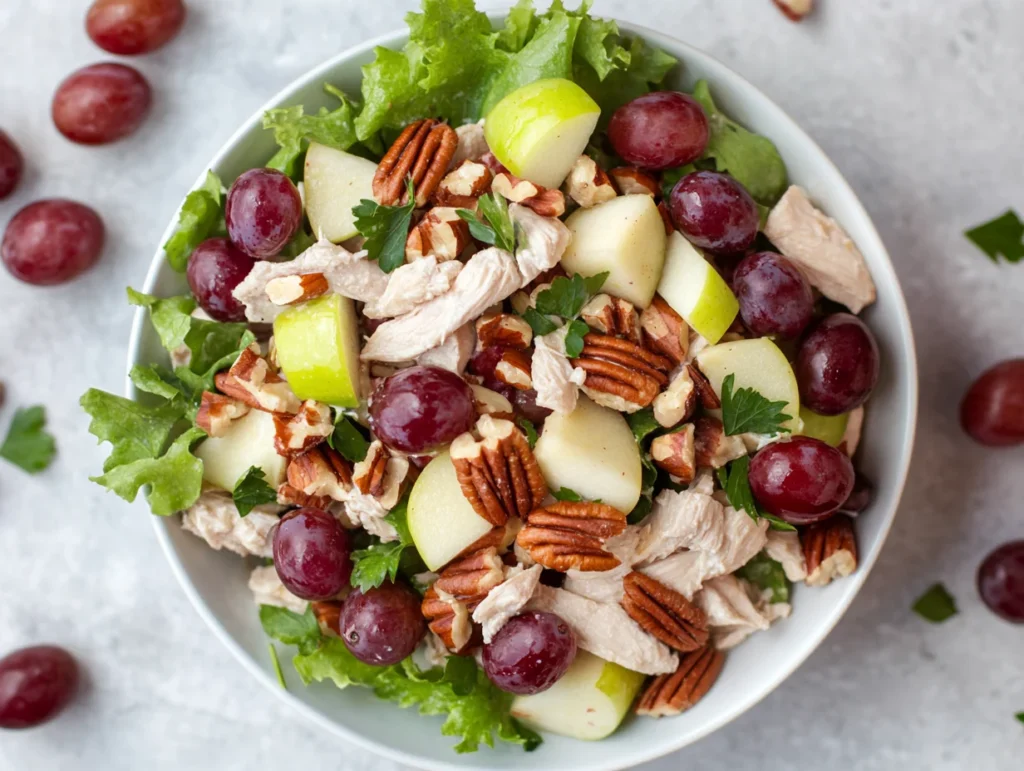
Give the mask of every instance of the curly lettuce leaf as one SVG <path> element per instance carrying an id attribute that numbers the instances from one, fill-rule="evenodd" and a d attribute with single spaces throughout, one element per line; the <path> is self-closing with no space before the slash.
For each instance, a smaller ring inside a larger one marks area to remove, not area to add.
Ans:
<path id="1" fill-rule="evenodd" d="M 168 262 L 175 271 L 184 272 L 187 266 L 189 256 L 198 244 L 210 237 L 224 233 L 224 195 L 222 182 L 213 171 L 209 171 L 202 185 L 188 194 L 179 213 L 179 221 L 176 230 L 164 245 L 164 249 Z"/>
<path id="2" fill-rule="evenodd" d="M 266 165 L 281 172 L 294 179 L 299 176 L 299 162 L 309 142 L 313 141 L 340 150 L 348 150 L 357 140 L 354 121 L 356 109 L 351 100 L 337 88 L 327 84 L 324 89 L 340 101 L 341 105 L 333 111 L 323 108 L 315 115 L 306 115 L 302 105 L 269 110 L 264 115 L 262 128 L 274 131 L 274 137 L 279 146 L 279 150 Z"/>
<path id="3" fill-rule="evenodd" d="M 112 450 L 103 467 L 104 472 L 138 460 L 156 458 L 163 452 L 176 426 L 183 417 L 184 409 L 182 403 L 171 400 L 155 405 L 145 405 L 95 389 L 90 389 L 81 398 L 80 405 L 92 419 L 88 430 L 101 442 L 110 442 Z"/>
<path id="4" fill-rule="evenodd" d="M 602 78 L 589 59 L 576 58 L 573 74 L 575 81 L 591 95 L 601 108 L 602 114 L 600 126 L 606 126 L 613 113 L 624 104 L 657 88 L 677 63 L 676 59 L 660 49 L 650 46 L 640 38 L 629 39 L 628 57 L 616 49 L 615 55 L 608 58 L 616 65 Z M 606 37 L 605 46 L 609 45 Z"/>

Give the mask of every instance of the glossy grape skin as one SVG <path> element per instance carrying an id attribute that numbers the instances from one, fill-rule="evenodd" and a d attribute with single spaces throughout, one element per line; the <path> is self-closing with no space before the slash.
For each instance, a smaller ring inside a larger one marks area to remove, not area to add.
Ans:
<path id="1" fill-rule="evenodd" d="M 686 165 L 698 159 L 705 151 L 709 136 L 708 120 L 700 103 L 687 94 L 669 91 L 661 91 L 643 95 L 620 107 L 612 116 L 608 129 L 608 137 L 616 153 L 629 164 L 653 170 L 660 170 Z"/>
<path id="2" fill-rule="evenodd" d="M 482 653 L 483 668 L 488 678 L 500 689 L 507 692 L 522 695 L 538 693 L 551 687 L 564 675 L 575 658 L 577 646 L 574 633 L 560 617 L 552 613 L 529 611 L 511 618 L 488 644 L 484 645 Z"/>
<path id="3" fill-rule="evenodd" d="M 0 201 L 11 195 L 18 185 L 23 174 L 24 164 L 23 156 L 15 143 L 6 132 L 0 129 Z"/>
<path id="4" fill-rule="evenodd" d="M 971 386 L 965 395 L 960 407 L 960 419 L 964 431 L 980 444 L 995 447 L 1013 446 L 1024 442 L 1024 359 L 1015 359 L 1000 363 L 983 373 Z"/>
<path id="5" fill-rule="evenodd" d="M 759 211 L 755 202 L 743 186 L 729 175 L 710 171 L 698 171 L 683 177 L 672 190 L 669 203 L 672 218 L 677 228 L 696 246 L 717 253 L 732 254 L 744 251 L 751 246 L 756 238 L 760 221 Z"/>
<path id="6" fill-rule="evenodd" d="M 852 462 L 844 453 L 819 440 L 808 437 L 798 436 L 788 441 L 770 443 L 755 455 L 749 466 L 749 483 L 755 499 L 763 509 L 795 525 L 813 524 L 828 518 L 848 499 L 854 487 L 855 474 Z"/>
<path id="7" fill-rule="evenodd" d="M 184 23 L 186 15 L 186 8 L 182 0 L 95 0 L 86 16 L 86 32 L 96 45 L 110 53 L 118 55 L 134 55 L 152 52 L 165 44 L 177 35 Z"/>
<path id="8" fill-rule="evenodd" d="M 872 503 L 875 493 L 874 485 L 863 475 L 859 472 L 856 472 L 855 477 L 854 486 L 852 491 L 845 502 L 839 507 L 839 512 L 855 517 L 861 513 Z"/>
<path id="9" fill-rule="evenodd" d="M 426 633 L 426 625 L 420 609 L 421 601 L 419 596 L 404 584 L 387 582 L 365 592 L 355 589 L 345 601 L 339 623 L 341 637 L 349 651 L 362 662 L 376 666 L 396 664 L 411 655 Z"/>
<path id="10" fill-rule="evenodd" d="M 537 405 L 537 392 L 533 389 L 523 390 L 513 389 L 514 393 L 511 400 L 515 414 L 528 420 L 539 429 L 547 418 L 552 413 L 551 409 Z"/>
<path id="11" fill-rule="evenodd" d="M 11 274 L 22 281 L 40 286 L 60 284 L 75 277 L 95 264 L 101 254 L 105 233 L 102 221 L 92 209 L 76 202 L 64 199 L 51 199 L 32 203 L 19 211 L 9 223 L 0 246 L 0 257 Z"/>
<path id="12" fill-rule="evenodd" d="M 319 509 L 303 508 L 286 513 L 274 528 L 273 537 L 274 564 L 279 577 L 286 588 L 300 598 L 310 600 L 325 600 L 333 598 L 348 585 L 352 570 L 351 543 L 347 533 L 332 515 Z"/>
<path id="13" fill-rule="evenodd" d="M 468 370 L 472 373 L 477 375 L 485 381 L 492 381 L 496 379 L 496 368 L 504 352 L 508 350 L 505 346 L 497 345 L 492 345 L 477 352 L 472 356 L 468 364 Z"/>
<path id="14" fill-rule="evenodd" d="M 262 168 L 248 170 L 237 178 L 228 192 L 225 208 L 225 220 L 229 238 L 244 253 L 256 259 L 262 260 L 276 256 L 289 242 L 301 226 L 303 213 L 302 202 L 297 188 L 287 176 L 275 170 Z"/>
<path id="15" fill-rule="evenodd" d="M 141 73 L 131 67 L 115 63 L 100 63 L 83 68 L 72 74 L 59 86 L 52 103 L 52 118 L 59 131 L 72 142 L 89 145 L 100 145 L 116 141 L 133 133 L 141 124 L 149 112 L 153 95 L 148 83 Z"/>
<path id="16" fill-rule="evenodd" d="M 53 719 L 68 705 L 77 690 L 79 675 L 77 662 L 66 650 L 55 646 L 43 645 L 24 648 L 13 652 L 0 660 L 0 728 L 7 729 L 31 728 Z"/>
<path id="17" fill-rule="evenodd" d="M 794 338 L 800 335 L 811 321 L 814 313 L 814 296 L 811 286 L 797 268 L 783 256 L 770 252 L 759 252 L 746 256 L 733 271 L 732 286 L 739 302 L 742 320 L 749 330 L 760 337 L 772 335 L 786 338 Z"/>
<path id="18" fill-rule="evenodd" d="M 794 368 L 799 385 L 802 403 L 814 411 L 824 415 L 837 415 L 849 412 L 867 401 L 878 381 L 880 369 L 880 356 L 877 343 L 871 330 L 857 317 L 845 312 L 825 317 L 814 326 L 800 344 Z"/>
<path id="19" fill-rule="evenodd" d="M 979 594 L 989 609 L 1007 621 L 1024 624 L 1024 539 L 1004 544 L 989 554 L 978 568 L 977 583 Z"/>
<path id="20" fill-rule="evenodd" d="M 187 277 L 190 288 L 201 308 L 215 320 L 223 322 L 241 322 L 245 320 L 245 307 L 231 293 L 250 272 L 256 261 L 233 246 L 227 238 L 211 238 L 199 244 L 190 256 L 187 268 Z"/>
<path id="21" fill-rule="evenodd" d="M 430 366 L 416 366 L 401 371 L 385 379 L 377 388 L 371 400 L 369 409 L 372 431 L 388 446 L 407 453 L 418 454 L 440 448 L 471 428 L 477 417 L 472 390 L 459 376 L 447 370 Z"/>

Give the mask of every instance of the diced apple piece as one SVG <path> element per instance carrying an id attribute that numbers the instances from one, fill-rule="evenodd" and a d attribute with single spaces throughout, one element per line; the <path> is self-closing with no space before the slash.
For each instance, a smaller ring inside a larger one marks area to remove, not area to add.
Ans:
<path id="1" fill-rule="evenodd" d="M 648 195 L 627 195 L 617 197 L 595 207 L 577 210 L 565 221 L 573 236 L 560 264 L 570 273 L 590 276 L 606 271 L 610 274 L 602 290 L 629 301 L 641 309 L 649 306 L 661 278 L 666 256 L 666 239 L 663 222 L 652 197 Z"/>
<path id="2" fill-rule="evenodd" d="M 699 334 L 713 344 L 717 343 L 733 323 L 739 311 L 739 302 L 725 281 L 697 249 L 678 232 L 673 232 L 669 238 L 664 268 L 657 291 L 676 312 Z"/>
<path id="3" fill-rule="evenodd" d="M 849 413 L 832 416 L 826 416 L 815 412 L 804 406 L 800 410 L 800 417 L 803 424 L 800 431 L 801 435 L 818 439 L 834 447 L 838 447 L 843 440 L 849 420 Z"/>
<path id="4" fill-rule="evenodd" d="M 429 570 L 436 571 L 491 529 L 491 525 L 476 512 L 463 494 L 448 452 L 443 452 L 432 460 L 423 470 L 415 482 L 409 497 L 407 521 L 414 544 Z"/>
<path id="5" fill-rule="evenodd" d="M 203 477 L 206 482 L 224 490 L 232 490 L 239 479 L 249 468 L 256 466 L 263 470 L 266 482 L 275 489 L 285 481 L 286 460 L 275 451 L 275 422 L 272 414 L 254 408 L 241 418 L 232 421 L 225 436 L 206 438 L 193 452 L 204 464 Z"/>
<path id="6" fill-rule="evenodd" d="M 598 405 L 581 394 L 574 412 L 568 414 L 554 413 L 548 417 L 534 451 L 535 456 L 551 489 L 569 488 L 589 500 L 599 500 L 626 513 L 631 512 L 640 498 L 642 487 L 642 468 L 638 446 L 626 421 L 620 413 Z"/>
<path id="7" fill-rule="evenodd" d="M 697 355 L 697 363 L 710 382 L 716 393 L 721 397 L 723 380 L 730 374 L 734 375 L 734 391 L 743 388 L 751 388 L 770 401 L 781 401 L 787 404 L 784 412 L 793 418 L 782 426 L 791 431 L 798 429 L 800 424 L 800 401 L 798 384 L 791 366 L 782 351 L 767 337 L 720 344 L 706 348 Z"/>
<path id="8" fill-rule="evenodd" d="M 506 95 L 487 114 L 484 129 L 488 146 L 499 161 L 515 175 L 547 188 L 558 188 L 586 147 L 600 117 L 600 107 L 582 88 L 569 80 L 554 78 L 535 81 Z"/>
<path id="9" fill-rule="evenodd" d="M 580 649 L 566 674 L 550 688 L 537 694 L 516 697 L 511 704 L 511 714 L 534 729 L 551 732 L 581 740 L 600 740 L 614 732 L 628 713 L 633 700 L 644 683 L 645 675 L 629 670 Z"/>
<path id="10" fill-rule="evenodd" d="M 336 244 L 358 235 L 352 210 L 362 199 L 373 200 L 372 181 L 378 166 L 371 161 L 312 141 L 306 153 L 304 175 L 304 192 L 306 211 L 315 238 L 323 237 Z"/>
<path id="11" fill-rule="evenodd" d="M 342 407 L 357 407 L 359 402 L 359 359 L 360 347 L 358 326 L 354 301 L 339 295 L 328 295 L 285 310 L 274 321 L 274 334 L 278 362 L 296 396 L 303 400 L 311 399 Z"/>

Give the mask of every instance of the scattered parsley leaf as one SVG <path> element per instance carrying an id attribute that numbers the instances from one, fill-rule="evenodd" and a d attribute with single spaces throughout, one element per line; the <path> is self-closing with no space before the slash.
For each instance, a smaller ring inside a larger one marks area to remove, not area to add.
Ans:
<path id="1" fill-rule="evenodd" d="M 540 313 L 533 307 L 528 307 L 521 316 L 530 324 L 535 336 L 543 336 L 555 331 L 559 328 L 557 324 L 551 321 L 551 319 Z"/>
<path id="2" fill-rule="evenodd" d="M 353 421 L 342 412 L 338 412 L 333 433 L 327 438 L 330 446 L 348 460 L 354 463 L 358 463 L 365 459 L 370 443 L 363 434 L 356 426 Z"/>
<path id="3" fill-rule="evenodd" d="M 584 347 L 584 338 L 590 331 L 588 325 L 584 322 L 578 319 L 574 319 L 568 323 L 565 339 L 565 351 L 568 358 L 576 358 L 580 356 Z"/>
<path id="4" fill-rule="evenodd" d="M 1024 723 L 1024 712 L 1020 712 L 1015 715 L 1016 718 L 1019 722 Z"/>
<path id="5" fill-rule="evenodd" d="M 966 231 L 964 235 L 994 262 L 998 263 L 1000 256 L 1010 263 L 1017 263 L 1024 259 L 1024 222 L 1014 210 L 1009 210 L 1001 216 Z"/>
<path id="6" fill-rule="evenodd" d="M 584 284 L 590 296 L 595 295 L 600 292 L 610 275 L 610 271 L 606 271 L 587 277 L 583 278 Z"/>
<path id="7" fill-rule="evenodd" d="M 299 648 L 300 653 L 307 654 L 313 652 L 319 647 L 322 635 L 319 625 L 313 612 L 312 606 L 308 606 L 304 614 L 299 614 L 277 606 L 261 605 L 259 612 L 260 621 L 265 633 L 270 637 L 288 645 L 293 645 Z"/>
<path id="8" fill-rule="evenodd" d="M 266 482 L 265 473 L 260 467 L 251 466 L 237 481 L 232 491 L 232 497 L 240 517 L 245 517 L 257 506 L 278 501 L 276 491 Z"/>
<path id="9" fill-rule="evenodd" d="M 482 220 L 470 210 L 462 209 L 458 210 L 459 216 L 468 223 L 473 237 L 483 242 L 514 253 L 516 246 L 516 235 L 515 226 L 508 211 L 508 203 L 503 196 L 495 192 L 481 197 L 478 201 L 479 212 L 484 216 Z"/>
<path id="10" fill-rule="evenodd" d="M 912 607 L 913 611 L 926 620 L 932 623 L 941 623 L 958 613 L 955 599 L 941 583 L 936 583 L 917 599 Z"/>
<path id="11" fill-rule="evenodd" d="M 548 315 L 556 315 L 566 319 L 576 318 L 590 297 L 598 292 L 609 276 L 609 272 L 604 272 L 587 278 L 577 273 L 571 277 L 558 276 L 551 282 L 551 286 L 537 295 L 535 306 L 538 312 Z"/>
<path id="12" fill-rule="evenodd" d="M 561 487 L 557 491 L 553 491 L 552 494 L 558 501 L 581 502 L 584 500 L 577 492 L 569 488 Z"/>
<path id="13" fill-rule="evenodd" d="M 268 643 L 269 652 L 273 667 L 279 683 L 284 690 L 288 690 L 287 686 L 280 663 L 275 645 L 272 643 Z"/>
<path id="14" fill-rule="evenodd" d="M 786 401 L 770 402 L 753 388 L 743 388 L 733 391 L 735 375 L 730 373 L 723 381 L 721 398 L 722 406 L 722 418 L 726 434 L 731 436 L 748 432 L 773 436 L 782 432 L 782 425 L 793 418 L 782 411 L 788 406 Z"/>
<path id="15" fill-rule="evenodd" d="M 223 213 L 224 195 L 221 180 L 214 172 L 208 171 L 206 178 L 201 186 L 187 195 L 179 213 L 178 226 L 170 238 L 163 246 L 168 262 L 174 270 L 180 273 L 185 271 L 190 255 L 197 245 L 208 238 L 224 232 Z"/>
<path id="16" fill-rule="evenodd" d="M 414 188 L 410 177 L 407 184 L 409 202 L 405 205 L 389 206 L 382 205 L 372 200 L 363 199 L 353 210 L 355 217 L 355 228 L 367 239 L 363 248 L 368 252 L 367 259 L 376 260 L 384 272 L 391 273 L 405 262 L 405 246 L 410 228 L 415 202 Z"/>
<path id="17" fill-rule="evenodd" d="M 736 571 L 736 575 L 749 581 L 762 590 L 771 590 L 771 603 L 783 603 L 789 601 L 790 593 L 790 585 L 782 564 L 770 557 L 765 552 L 761 552 Z"/>
<path id="18" fill-rule="evenodd" d="M 45 409 L 41 406 L 35 406 L 17 410 L 12 420 L 5 438 L 0 448 L 0 457 L 32 474 L 38 473 L 48 467 L 56 451 L 54 437 L 45 430 Z"/>
<path id="19" fill-rule="evenodd" d="M 662 428 L 655 418 L 654 413 L 652 408 L 648 408 L 629 414 L 626 417 L 637 443 L 641 443 L 652 433 Z"/>
<path id="20" fill-rule="evenodd" d="M 525 417 L 519 416 L 516 420 L 517 424 L 523 432 L 531 449 L 535 448 L 538 440 L 538 433 L 534 424 Z"/>
<path id="21" fill-rule="evenodd" d="M 398 539 L 384 544 L 377 539 L 366 548 L 352 552 L 353 566 L 350 584 L 364 592 L 379 586 L 387 580 L 393 581 L 397 578 L 403 553 L 413 543 L 407 521 L 408 498 L 406 496 L 384 519 L 394 527 L 398 535 Z"/>
<path id="22" fill-rule="evenodd" d="M 727 467 L 719 468 L 716 473 L 719 482 L 726 495 L 730 505 L 738 511 L 745 511 L 750 517 L 756 521 L 762 518 L 768 521 L 772 529 L 782 531 L 795 531 L 795 527 L 773 515 L 762 512 L 757 505 L 751 490 L 748 477 L 750 460 L 748 455 L 731 462 Z"/>
<path id="23" fill-rule="evenodd" d="M 302 105 L 267 110 L 263 118 L 263 128 L 274 132 L 274 138 L 280 149 L 267 163 L 267 167 L 281 172 L 294 179 L 299 177 L 299 161 L 309 140 L 340 150 L 348 150 L 357 140 L 354 125 L 355 110 L 352 103 L 344 93 L 329 84 L 324 89 L 340 100 L 341 105 L 332 111 L 322 107 L 316 115 L 306 115 Z"/>

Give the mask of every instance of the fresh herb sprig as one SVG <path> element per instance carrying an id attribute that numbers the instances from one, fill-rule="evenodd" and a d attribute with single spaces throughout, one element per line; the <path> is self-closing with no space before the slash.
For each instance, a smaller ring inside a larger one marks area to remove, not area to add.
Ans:
<path id="1" fill-rule="evenodd" d="M 771 402 L 753 388 L 741 388 L 734 391 L 735 374 L 730 374 L 723 380 L 721 397 L 722 407 L 722 418 L 726 434 L 731 436 L 746 433 L 755 433 L 773 436 L 783 432 L 783 425 L 793 417 L 782 411 L 789 405 L 784 401 Z"/>
<path id="2" fill-rule="evenodd" d="M 364 592 L 380 586 L 387 580 L 393 581 L 397 578 L 403 554 L 413 543 L 407 520 L 408 498 L 400 501 L 384 519 L 395 528 L 398 539 L 383 544 L 378 538 L 366 548 L 352 552 L 353 568 L 350 584 Z"/>
<path id="3" fill-rule="evenodd" d="M 29 408 L 17 410 L 12 420 L 5 438 L 0 448 L 1 457 L 31 474 L 39 473 L 49 466 L 56 452 L 55 438 L 45 430 L 46 419 L 44 406 L 34 406 Z"/>
<path id="4" fill-rule="evenodd" d="M 942 623 L 958 613 L 955 599 L 942 583 L 936 583 L 927 589 L 913 604 L 912 610 L 922 618 L 931 623 Z"/>
<path id="5" fill-rule="evenodd" d="M 340 411 L 336 414 L 334 431 L 328 438 L 329 445 L 346 459 L 354 463 L 362 462 L 367 454 L 370 444 L 368 440 L 351 419 Z"/>
<path id="6" fill-rule="evenodd" d="M 794 526 L 775 516 L 762 511 L 758 506 L 751 490 L 748 477 L 750 461 L 749 456 L 744 456 L 717 470 L 716 474 L 719 482 L 726 495 L 730 505 L 738 511 L 745 511 L 753 520 L 765 519 L 769 522 L 772 529 L 782 531 L 795 531 Z"/>
<path id="7" fill-rule="evenodd" d="M 509 252 L 515 253 L 517 237 L 515 224 L 509 213 L 507 200 L 500 193 L 494 192 L 478 198 L 478 206 L 482 219 L 469 209 L 457 209 L 458 216 L 468 223 L 471 235 L 477 240 L 492 245 Z"/>
<path id="8" fill-rule="evenodd" d="M 749 581 L 760 589 L 771 591 L 771 603 L 784 603 L 789 601 L 790 593 L 790 584 L 786 576 L 782 564 L 768 556 L 765 552 L 761 552 L 736 571 L 736 575 Z"/>
<path id="9" fill-rule="evenodd" d="M 240 517 L 245 517 L 257 506 L 265 504 L 275 503 L 277 499 L 276 491 L 267 483 L 264 472 L 260 467 L 252 466 L 237 481 L 232 491 L 232 497 Z"/>
<path id="10" fill-rule="evenodd" d="M 609 276 L 609 272 L 603 272 L 587 278 L 575 273 L 571 278 L 563 276 L 556 277 L 548 288 L 538 294 L 534 307 L 527 308 L 522 315 L 537 336 L 549 334 L 560 328 L 548 316 L 560 316 L 566 323 L 565 347 L 567 356 L 571 358 L 578 357 L 582 351 L 584 343 L 583 337 L 590 332 L 588 325 L 577 317 L 589 299 L 600 291 Z"/>
<path id="11" fill-rule="evenodd" d="M 1011 209 L 994 219 L 966 231 L 965 236 L 990 258 L 993 262 L 998 263 L 1001 257 L 1010 263 L 1017 263 L 1024 260 L 1024 224 L 1017 212 Z"/>
<path id="12" fill-rule="evenodd" d="M 352 210 L 355 217 L 354 226 L 366 240 L 363 247 L 367 252 L 367 259 L 377 261 L 381 269 L 386 273 L 391 273 L 405 262 L 405 249 L 415 205 L 415 191 L 411 178 L 407 180 L 408 204 L 392 206 L 383 205 L 371 200 L 364 199 Z"/>

